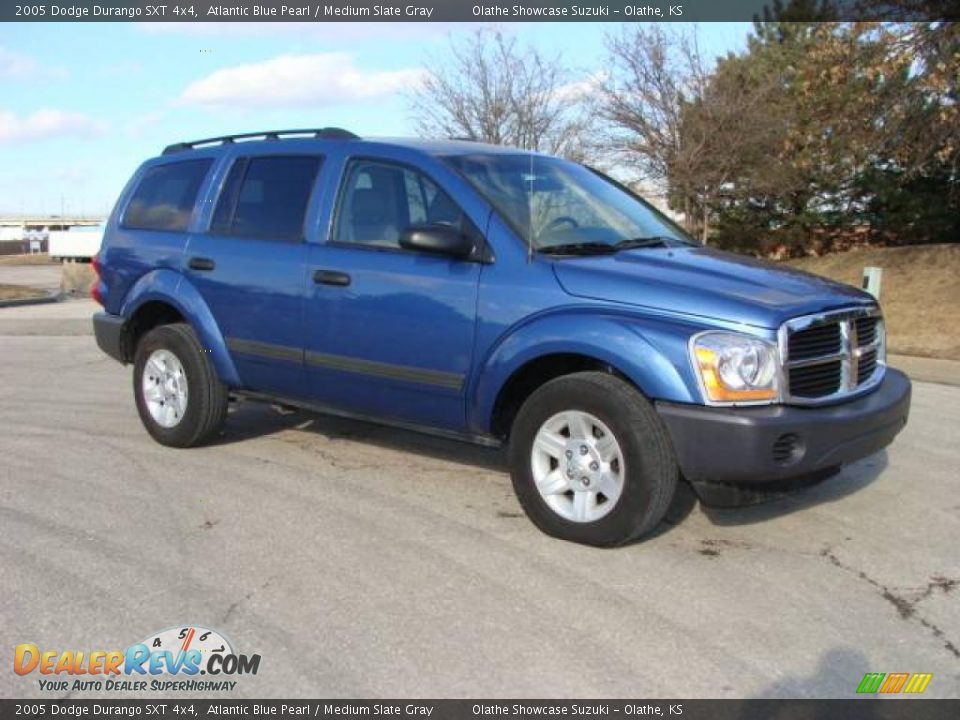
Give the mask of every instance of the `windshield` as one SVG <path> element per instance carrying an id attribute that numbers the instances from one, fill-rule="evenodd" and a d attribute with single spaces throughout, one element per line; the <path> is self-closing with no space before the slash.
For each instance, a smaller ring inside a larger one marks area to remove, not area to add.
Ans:
<path id="1" fill-rule="evenodd" d="M 443 159 L 463 176 L 485 197 L 524 240 L 540 252 L 579 247 L 608 249 L 689 242 L 679 229 L 655 210 L 608 179 L 578 164 L 554 158 L 519 153 L 515 154 L 484 154 L 449 156 Z"/>

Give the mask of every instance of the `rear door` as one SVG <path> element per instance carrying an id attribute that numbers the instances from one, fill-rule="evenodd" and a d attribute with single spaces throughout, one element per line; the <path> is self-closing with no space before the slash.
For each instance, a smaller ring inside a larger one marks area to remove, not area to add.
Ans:
<path id="1" fill-rule="evenodd" d="M 323 158 L 316 154 L 272 154 L 236 154 L 223 177 L 207 232 L 192 236 L 184 254 L 184 272 L 197 287 L 217 321 L 245 388 L 290 397 L 304 394 L 303 353 L 303 295 L 305 251 L 304 230 L 317 204 L 314 191 Z"/>

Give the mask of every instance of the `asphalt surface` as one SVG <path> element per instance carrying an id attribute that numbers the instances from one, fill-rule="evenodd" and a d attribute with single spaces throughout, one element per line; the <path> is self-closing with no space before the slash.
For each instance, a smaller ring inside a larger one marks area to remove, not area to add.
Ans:
<path id="1" fill-rule="evenodd" d="M 59 292 L 60 286 L 61 266 L 57 265 L 0 265 L 0 282 L 6 284 L 30 286 L 52 293 Z"/>
<path id="2" fill-rule="evenodd" d="M 259 674 L 240 678 L 232 697 L 851 697 L 865 672 L 931 672 L 926 697 L 960 697 L 960 387 L 917 382 L 910 424 L 890 448 L 848 468 L 824 485 L 766 505 L 727 511 L 706 510 L 683 493 L 657 536 L 626 548 L 602 551 L 556 541 L 541 534 L 521 514 L 498 452 L 365 424 L 301 414 L 281 416 L 262 406 L 244 403 L 231 412 L 221 441 L 207 448 L 176 451 L 156 445 L 140 426 L 132 400 L 130 371 L 102 355 L 85 329 L 92 304 L 72 303 L 0 310 L 0 597 L 0 648 L 33 641 L 44 649 L 117 650 L 169 626 L 196 624 L 220 630 L 242 653 L 262 655 Z M 17 677 L 8 666 L 0 675 L 0 697 L 42 697 L 36 675 Z"/>

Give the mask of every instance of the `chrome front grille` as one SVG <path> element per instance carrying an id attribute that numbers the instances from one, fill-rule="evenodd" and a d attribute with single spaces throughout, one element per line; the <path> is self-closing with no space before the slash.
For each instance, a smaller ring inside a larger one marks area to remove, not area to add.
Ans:
<path id="1" fill-rule="evenodd" d="M 797 361 L 839 354 L 842 346 L 841 326 L 837 323 L 829 323 L 812 327 L 792 333 L 789 338 L 789 354 L 792 359 Z"/>
<path id="2" fill-rule="evenodd" d="M 779 343 L 785 389 L 784 397 L 786 402 L 796 404 L 820 404 L 837 401 L 867 391 L 881 381 L 885 366 L 885 338 L 882 318 L 878 307 L 835 311 L 792 319 L 782 326 L 779 333 Z"/>
<path id="3" fill-rule="evenodd" d="M 791 395 L 795 397 L 812 398 L 818 398 L 837 393 L 842 386 L 843 378 L 843 370 L 841 361 L 837 360 L 820 364 L 789 368 L 789 380 Z"/>
<path id="4" fill-rule="evenodd" d="M 860 346 L 870 346 L 875 342 L 877 333 L 877 327 L 879 318 L 874 316 L 856 318 L 854 322 L 857 334 L 857 338 Z"/>

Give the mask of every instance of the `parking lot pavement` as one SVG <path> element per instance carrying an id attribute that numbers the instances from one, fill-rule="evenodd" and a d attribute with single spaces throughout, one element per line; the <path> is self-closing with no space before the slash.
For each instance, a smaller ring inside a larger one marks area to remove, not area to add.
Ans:
<path id="1" fill-rule="evenodd" d="M 0 265 L 0 284 L 22 285 L 36 288 L 49 292 L 58 292 L 60 288 L 61 268 L 60 264 L 46 264 L 42 265 Z"/>
<path id="2" fill-rule="evenodd" d="M 188 623 L 220 629 L 241 653 L 262 655 L 259 674 L 240 678 L 233 697 L 484 697 L 656 697 L 807 696 L 851 697 L 864 672 L 933 672 L 926 696 L 955 698 L 960 692 L 960 445 L 960 388 L 917 382 L 910 425 L 892 446 L 806 493 L 754 508 L 717 511 L 678 501 L 670 525 L 643 543 L 606 552 L 560 542 L 542 535 L 524 518 L 513 496 L 500 453 L 370 425 L 301 414 L 281 416 L 262 406 L 244 404 L 232 410 L 222 439 L 211 447 L 179 451 L 159 447 L 142 431 L 131 397 L 131 373 L 99 353 L 91 337 L 56 331 L 69 317 L 32 318 L 45 335 L 23 333 L 22 316 L 0 311 L 0 571 L 0 647 L 32 641 L 43 648 L 101 650 L 125 647 L 161 629 Z M 0 697 L 41 696 L 36 676 L 18 677 L 8 667 L 0 676 Z M 70 302 L 61 313 L 88 313 L 90 305 Z"/>

